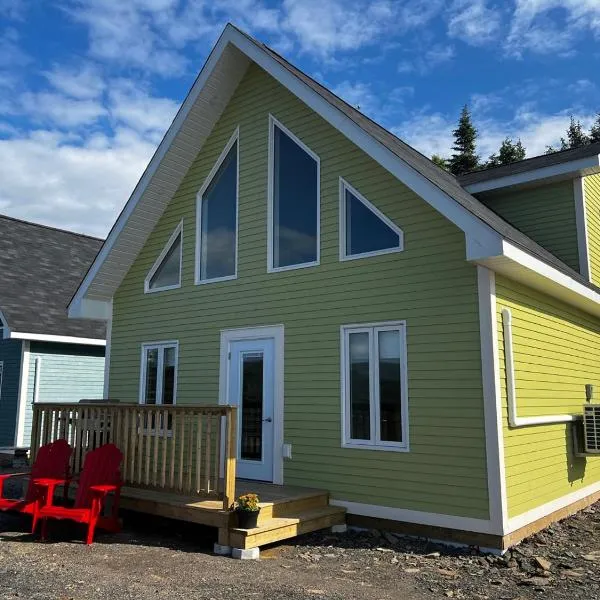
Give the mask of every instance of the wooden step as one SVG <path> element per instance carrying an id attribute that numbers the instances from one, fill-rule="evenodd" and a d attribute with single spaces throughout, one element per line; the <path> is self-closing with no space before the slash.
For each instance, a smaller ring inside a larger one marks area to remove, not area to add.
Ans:
<path id="1" fill-rule="evenodd" d="M 253 529 L 232 528 L 229 532 L 229 544 L 235 548 L 247 549 L 258 547 L 278 541 L 295 537 L 302 534 L 345 523 L 346 510 L 340 507 L 324 506 L 304 511 L 292 517 L 274 517 L 258 527 Z"/>
<path id="2" fill-rule="evenodd" d="M 291 498 L 288 500 L 278 500 L 274 502 L 268 502 L 260 504 L 261 509 L 258 520 L 259 527 L 274 518 L 289 517 L 293 517 L 297 515 L 314 509 L 327 507 L 329 502 L 329 496 L 327 492 L 317 494 L 307 494 L 307 496 Z"/>

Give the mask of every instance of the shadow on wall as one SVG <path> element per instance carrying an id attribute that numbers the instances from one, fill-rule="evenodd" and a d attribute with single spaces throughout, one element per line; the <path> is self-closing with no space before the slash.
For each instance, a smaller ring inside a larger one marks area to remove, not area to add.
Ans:
<path id="1" fill-rule="evenodd" d="M 569 483 L 572 483 L 583 480 L 585 476 L 587 464 L 587 458 L 576 456 L 576 452 L 574 440 L 575 427 L 582 427 L 581 422 L 566 423 L 565 432 L 566 452 L 568 477 Z M 578 440 L 582 440 L 583 431 L 577 436 Z M 583 448 L 577 451 L 583 452 Z"/>

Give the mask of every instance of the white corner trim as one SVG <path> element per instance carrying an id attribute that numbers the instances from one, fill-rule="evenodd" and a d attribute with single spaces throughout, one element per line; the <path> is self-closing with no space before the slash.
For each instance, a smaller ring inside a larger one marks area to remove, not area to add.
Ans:
<path id="1" fill-rule="evenodd" d="M 282 485 L 284 480 L 283 448 L 284 422 L 284 404 L 285 400 L 284 379 L 284 361 L 285 333 L 284 325 L 262 326 L 221 330 L 220 337 L 220 359 L 218 405 L 229 405 L 229 374 L 230 364 L 229 355 L 232 342 L 245 340 L 274 339 L 274 374 L 275 380 L 274 384 L 273 413 L 274 428 L 273 443 L 273 483 Z M 224 443 L 226 437 L 222 434 L 222 442 Z"/>
<path id="2" fill-rule="evenodd" d="M 352 260 L 381 255 L 400 252 L 404 250 L 404 231 L 399 227 L 343 178 L 339 176 L 339 260 L 342 261 Z M 346 254 L 347 235 L 346 190 L 348 191 L 371 212 L 394 232 L 399 236 L 399 241 L 398 246 L 384 249 L 357 254 Z"/>
<path id="3" fill-rule="evenodd" d="M 586 214 L 585 181 L 585 177 L 576 177 L 573 182 L 575 209 L 577 236 L 578 245 L 579 271 L 587 280 L 591 280 L 588 240 L 588 236 Z"/>
<path id="4" fill-rule="evenodd" d="M 523 184 L 546 179 L 561 177 L 600 167 L 600 157 L 597 155 L 580 159 L 524 172 L 470 184 L 463 187 L 469 192 L 473 194 L 486 191 Z"/>
<path id="5" fill-rule="evenodd" d="M 512 315 L 510 309 L 502 308 L 502 314 L 504 341 L 505 365 L 509 425 L 514 428 L 538 425 L 566 423 L 577 420 L 574 415 L 561 415 L 530 417 L 519 417 L 517 409 L 517 401 L 512 332 Z"/>
<path id="6" fill-rule="evenodd" d="M 103 397 L 106 401 L 109 397 L 109 390 L 110 368 L 111 351 L 112 331 L 112 319 L 107 321 L 106 328 L 106 347 L 104 361 L 104 372 L 103 393 Z"/>
<path id="7" fill-rule="evenodd" d="M 237 279 L 238 261 L 239 233 L 239 186 L 240 160 L 239 125 L 234 131 L 203 183 L 196 195 L 195 261 L 194 273 L 195 285 L 197 285 Z M 235 261 L 234 274 L 221 277 L 206 279 L 201 279 L 202 246 L 204 242 L 201 235 L 202 227 L 202 206 L 203 196 L 217 174 L 232 147 L 236 142 L 236 199 L 235 248 Z"/>
<path id="8" fill-rule="evenodd" d="M 499 364 L 495 282 L 495 273 L 485 267 L 477 266 L 478 284 L 481 354 L 484 403 L 484 414 L 486 438 L 486 455 L 490 519 L 495 532 L 499 535 L 504 535 L 507 530 L 508 517 L 504 445 Z"/>
<path id="9" fill-rule="evenodd" d="M 25 417 L 27 405 L 30 361 L 30 342 L 26 340 L 22 341 L 21 358 L 21 365 L 19 382 L 17 418 L 15 436 L 15 446 L 19 448 L 29 446 L 29 443 L 25 444 L 24 436 L 25 426 Z"/>
<path id="10" fill-rule="evenodd" d="M 183 253 L 183 225 L 184 219 L 182 218 L 169 238 L 147 275 L 144 281 L 144 293 L 154 293 L 181 288 L 182 275 Z M 170 250 L 180 236 L 181 236 L 179 252 L 179 278 L 176 284 L 154 288 L 150 289 L 150 282 L 162 264 Z"/>
<path id="11" fill-rule="evenodd" d="M 498 535 L 490 520 L 457 516 L 391 507 L 333 499 L 329 503 L 335 506 L 345 507 L 350 514 L 417 524 L 436 527 L 440 527 L 486 534 Z"/>
<path id="12" fill-rule="evenodd" d="M 320 265 L 320 247 L 321 243 L 320 228 L 321 198 L 320 175 L 321 171 L 320 162 L 320 157 L 313 151 L 299 138 L 272 115 L 269 112 L 268 128 L 268 160 L 267 177 L 268 181 L 267 192 L 267 202 L 268 206 L 267 217 L 267 273 L 275 273 Z M 275 166 L 274 144 L 275 126 L 281 131 L 316 162 L 317 168 L 317 185 L 316 260 L 309 262 L 275 267 L 274 262 L 274 208 L 274 188 Z"/>
<path id="13" fill-rule="evenodd" d="M 39 402 L 40 384 L 41 373 L 42 359 L 40 356 L 36 356 L 34 360 L 34 371 L 33 394 L 33 403 L 35 404 Z"/>
<path id="14" fill-rule="evenodd" d="M 106 340 L 94 338 L 84 338 L 68 336 L 52 335 L 19 332 L 11 331 L 10 336 L 11 339 L 17 339 L 50 342 L 87 345 L 100 346 L 106 346 Z"/>
<path id="15" fill-rule="evenodd" d="M 556 511 L 567 507 L 572 504 L 600 491 L 600 481 L 590 485 L 544 504 L 510 519 L 508 523 L 508 533 L 514 532 L 527 525 Z"/>

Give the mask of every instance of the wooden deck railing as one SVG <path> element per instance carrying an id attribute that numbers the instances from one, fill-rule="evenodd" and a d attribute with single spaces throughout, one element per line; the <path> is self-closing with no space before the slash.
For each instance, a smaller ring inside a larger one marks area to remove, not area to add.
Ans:
<path id="1" fill-rule="evenodd" d="M 228 406 L 192 406 L 146 405 L 115 403 L 93 403 L 63 404 L 35 403 L 33 409 L 32 438 L 31 445 L 32 459 L 40 446 L 58 439 L 66 439 L 73 448 L 72 471 L 75 475 L 81 471 L 87 452 L 109 442 L 118 446 L 123 453 L 122 478 L 126 485 L 152 488 L 207 498 L 222 498 L 225 511 L 233 505 L 235 492 L 236 448 L 236 408 Z"/>

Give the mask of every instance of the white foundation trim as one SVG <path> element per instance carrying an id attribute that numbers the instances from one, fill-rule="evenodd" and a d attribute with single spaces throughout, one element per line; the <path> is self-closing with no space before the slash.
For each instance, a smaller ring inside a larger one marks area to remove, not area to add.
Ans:
<path id="1" fill-rule="evenodd" d="M 29 443 L 25 444 L 24 436 L 25 424 L 25 417 L 28 394 L 29 368 L 30 360 L 30 341 L 23 341 L 22 343 L 20 376 L 18 398 L 18 409 L 15 436 L 15 446 L 19 448 L 29 446 Z"/>
<path id="2" fill-rule="evenodd" d="M 505 363 L 508 409 L 509 425 L 514 428 L 538 425 L 567 423 L 576 420 L 576 417 L 572 415 L 557 415 L 533 417 L 518 417 L 516 386 L 514 360 L 512 332 L 512 315 L 510 309 L 502 308 L 502 316 L 504 335 L 504 341 Z"/>
<path id="3" fill-rule="evenodd" d="M 502 422 L 502 414 L 498 346 L 495 283 L 495 273 L 479 265 L 477 269 L 478 279 L 479 313 L 480 323 L 480 336 L 486 441 L 486 456 L 490 518 L 495 532 L 501 535 L 506 531 L 508 518 Z"/>
<path id="4" fill-rule="evenodd" d="M 329 504 L 346 508 L 348 513 L 363 516 L 424 525 L 495 535 L 499 535 L 494 529 L 492 522 L 488 520 L 433 513 L 390 507 L 337 500 L 331 500 Z"/>
<path id="5" fill-rule="evenodd" d="M 590 273 L 590 268 L 586 214 L 585 189 L 585 177 L 578 177 L 573 180 L 575 210 L 578 246 L 579 271 L 586 279 L 591 280 Z"/>
<path id="6" fill-rule="evenodd" d="M 590 485 L 535 508 L 510 519 L 508 523 L 508 532 L 511 533 L 527 525 L 556 511 L 567 507 L 600 491 L 600 481 Z"/>

